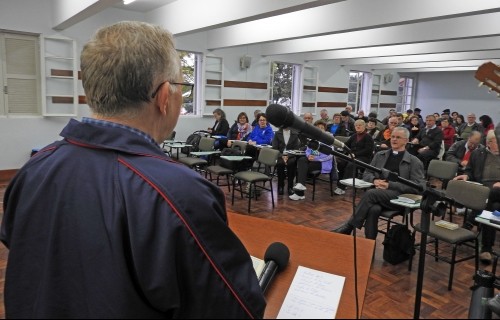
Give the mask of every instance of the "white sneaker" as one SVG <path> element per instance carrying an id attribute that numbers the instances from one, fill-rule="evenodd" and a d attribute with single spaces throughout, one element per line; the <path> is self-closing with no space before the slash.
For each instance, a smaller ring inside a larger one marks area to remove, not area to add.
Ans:
<path id="1" fill-rule="evenodd" d="M 296 190 L 305 191 L 307 188 L 305 186 L 300 183 L 298 183 L 292 188 Z"/>
<path id="2" fill-rule="evenodd" d="M 305 196 L 300 196 L 296 194 L 293 194 L 289 196 L 290 199 L 296 201 L 300 200 L 304 200 L 305 198 Z"/>
<path id="3" fill-rule="evenodd" d="M 337 195 L 341 195 L 345 194 L 345 191 L 342 189 L 337 187 L 334 191 L 335 194 Z"/>

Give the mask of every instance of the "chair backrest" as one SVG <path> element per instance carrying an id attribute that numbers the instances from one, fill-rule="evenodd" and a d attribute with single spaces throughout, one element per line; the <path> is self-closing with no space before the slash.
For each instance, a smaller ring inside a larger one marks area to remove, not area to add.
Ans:
<path id="1" fill-rule="evenodd" d="M 206 137 L 202 137 L 200 140 L 199 144 L 198 146 L 200 151 L 212 151 L 214 148 L 215 139 L 214 138 Z"/>
<path id="2" fill-rule="evenodd" d="M 439 179 L 449 180 L 453 179 L 456 175 L 458 168 L 458 163 L 454 162 L 438 160 L 434 160 L 436 159 L 430 161 L 427 171 L 427 177 L 433 177 Z"/>
<path id="3" fill-rule="evenodd" d="M 260 151 L 258 158 L 258 162 L 271 167 L 276 165 L 279 155 L 279 151 L 275 149 L 269 148 L 262 148 Z"/>
<path id="4" fill-rule="evenodd" d="M 232 148 L 236 147 L 236 146 L 240 148 L 241 151 L 244 155 L 246 148 L 246 147 L 248 143 L 244 141 L 239 141 L 237 140 L 233 142 L 231 146 Z"/>
<path id="5" fill-rule="evenodd" d="M 486 206 L 490 191 L 488 187 L 478 184 L 464 181 L 455 180 L 451 180 L 448 184 L 446 191 L 446 196 L 453 199 L 457 202 L 463 205 L 467 208 L 474 210 L 482 211 Z"/>

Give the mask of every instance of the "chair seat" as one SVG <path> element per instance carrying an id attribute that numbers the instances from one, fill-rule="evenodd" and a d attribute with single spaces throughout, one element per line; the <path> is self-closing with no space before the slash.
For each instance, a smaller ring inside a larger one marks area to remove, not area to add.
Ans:
<path id="1" fill-rule="evenodd" d="M 234 172 L 230 169 L 218 165 L 214 165 L 212 166 L 208 166 L 206 169 L 207 171 L 218 175 L 229 174 L 233 173 Z"/>
<path id="2" fill-rule="evenodd" d="M 395 210 L 382 210 L 380 216 L 388 219 L 392 219 L 397 216 L 399 215 L 403 215 L 403 212 Z"/>
<path id="3" fill-rule="evenodd" d="M 451 230 L 437 226 L 433 220 L 430 224 L 429 232 L 428 235 L 430 236 L 449 243 L 454 244 L 461 242 L 472 240 L 476 239 L 476 235 L 471 231 L 463 228 L 459 228 L 455 230 Z M 421 228 L 420 223 L 414 226 L 416 231 L 422 232 Z"/>
<path id="4" fill-rule="evenodd" d="M 267 181 L 271 179 L 272 178 L 267 175 L 259 172 L 249 171 L 243 171 L 235 174 L 235 178 L 241 180 L 248 182 L 252 182 Z"/>
<path id="5" fill-rule="evenodd" d="M 190 167 L 196 166 L 199 165 L 203 165 L 208 163 L 207 160 L 201 158 L 189 157 L 183 157 L 185 158 L 180 158 L 178 161 Z"/>

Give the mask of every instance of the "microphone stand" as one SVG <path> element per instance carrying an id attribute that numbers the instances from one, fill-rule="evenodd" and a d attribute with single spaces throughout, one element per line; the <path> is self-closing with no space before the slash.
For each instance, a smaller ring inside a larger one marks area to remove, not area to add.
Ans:
<path id="1" fill-rule="evenodd" d="M 425 254 L 430 224 L 430 216 L 433 210 L 436 210 L 435 205 L 437 201 L 443 200 L 452 203 L 456 201 L 445 196 L 444 193 L 432 188 L 426 188 L 425 186 L 401 177 L 396 173 L 382 168 L 378 168 L 356 159 L 353 159 L 349 156 L 337 151 L 332 147 L 321 142 L 313 141 L 319 144 L 318 150 L 322 153 L 336 156 L 353 164 L 379 174 L 386 180 L 399 182 L 423 192 L 422 199 L 420 206 L 421 212 L 421 237 L 418 268 L 416 292 L 415 296 L 414 319 L 418 319 L 420 315 L 422 292 L 424 275 L 425 259 Z"/>

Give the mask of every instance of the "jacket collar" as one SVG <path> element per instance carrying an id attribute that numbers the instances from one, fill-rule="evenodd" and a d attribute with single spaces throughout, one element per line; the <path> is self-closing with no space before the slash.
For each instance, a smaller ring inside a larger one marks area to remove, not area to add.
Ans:
<path id="1" fill-rule="evenodd" d="M 163 151 L 157 144 L 149 143 L 141 136 L 123 128 L 117 127 L 105 127 L 90 123 L 82 123 L 72 118 L 59 135 L 69 142 L 75 143 L 84 146 L 96 148 L 110 149 L 131 154 L 149 154 L 164 155 Z"/>
<path id="2" fill-rule="evenodd" d="M 409 152 L 408 151 L 404 151 L 404 156 L 403 154 L 402 162 L 412 163 L 411 162 L 411 156 Z M 384 156 L 386 160 L 389 158 L 390 154 L 392 151 L 392 149 L 390 149 L 388 150 L 380 151 L 380 153 Z"/>

